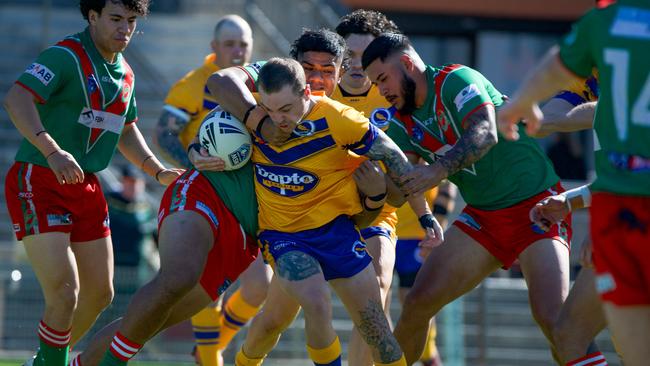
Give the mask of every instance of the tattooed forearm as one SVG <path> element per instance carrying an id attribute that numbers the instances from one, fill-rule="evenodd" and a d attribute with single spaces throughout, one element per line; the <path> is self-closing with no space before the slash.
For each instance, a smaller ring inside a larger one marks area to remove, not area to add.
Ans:
<path id="1" fill-rule="evenodd" d="M 461 137 L 451 150 L 448 151 L 438 162 L 447 169 L 448 176 L 452 175 L 479 160 L 498 142 L 494 107 L 490 104 L 480 108 L 469 116 L 466 121 L 467 127 Z"/>
<path id="2" fill-rule="evenodd" d="M 156 143 L 159 147 L 165 159 L 171 162 L 178 167 L 183 168 L 187 168 L 191 166 L 191 164 L 187 156 L 187 152 L 179 140 L 178 135 L 183 129 L 189 121 L 189 115 L 186 119 L 176 115 L 165 109 L 160 118 L 156 127 Z"/>
<path id="3" fill-rule="evenodd" d="M 321 272 L 320 264 L 311 256 L 303 252 L 295 251 L 289 251 L 279 257 L 276 261 L 275 271 L 280 277 L 292 281 L 300 281 L 312 276 Z"/>
<path id="4" fill-rule="evenodd" d="M 370 347 L 377 349 L 380 356 L 380 363 L 391 363 L 400 359 L 403 354 L 398 344 L 391 331 L 384 312 L 380 303 L 370 300 L 365 309 L 360 311 L 361 318 L 358 327 L 360 333 Z"/>
<path id="5" fill-rule="evenodd" d="M 369 151 L 365 155 L 372 160 L 381 160 L 386 166 L 388 172 L 387 173 L 394 182 L 399 182 L 399 177 L 411 171 L 413 167 L 405 155 L 395 143 L 384 132 L 380 130 L 377 137 Z"/>

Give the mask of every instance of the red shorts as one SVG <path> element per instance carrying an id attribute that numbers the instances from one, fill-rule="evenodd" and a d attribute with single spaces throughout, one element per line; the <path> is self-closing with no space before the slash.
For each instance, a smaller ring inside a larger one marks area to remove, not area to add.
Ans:
<path id="1" fill-rule="evenodd" d="M 503 264 L 504 269 L 509 268 L 522 252 L 530 245 L 539 240 L 547 238 L 559 240 L 569 249 L 572 232 L 570 215 L 559 225 L 553 225 L 548 232 L 544 232 L 531 222 L 529 218 L 529 212 L 535 204 L 544 198 L 565 191 L 559 182 L 557 184 L 538 194 L 507 208 L 495 210 L 481 210 L 468 205 L 453 224 L 478 242 Z"/>
<path id="2" fill-rule="evenodd" d="M 235 217 L 224 204 L 208 180 L 196 170 L 190 169 L 169 185 L 163 196 L 158 215 L 159 230 L 167 216 L 179 211 L 193 211 L 203 216 L 210 225 L 213 233 L 214 241 L 206 262 L 200 281 L 201 285 L 214 301 L 255 259 L 259 252 L 259 248 L 254 240 L 246 234 Z"/>
<path id="3" fill-rule="evenodd" d="M 592 205 L 590 210 L 591 222 L 591 236 L 593 244 L 593 254 L 597 277 L 596 282 L 597 288 L 603 300 L 619 305 L 629 306 L 636 305 L 650 305 L 650 197 L 626 196 L 600 192 L 593 194 Z"/>
<path id="4" fill-rule="evenodd" d="M 91 173 L 85 173 L 84 182 L 77 184 L 59 184 L 51 169 L 29 163 L 15 162 L 8 172 L 5 181 L 5 196 L 9 213 L 11 217 L 15 234 L 18 240 L 22 240 L 24 236 L 35 235 L 50 232 L 59 232 L 70 233 L 70 242 L 81 242 L 94 240 L 106 237 L 110 235 L 107 204 L 97 177 Z"/>

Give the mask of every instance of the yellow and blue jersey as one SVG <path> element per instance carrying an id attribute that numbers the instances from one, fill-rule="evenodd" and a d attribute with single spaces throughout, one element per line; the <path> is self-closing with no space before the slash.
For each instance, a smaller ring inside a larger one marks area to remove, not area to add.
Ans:
<path id="1" fill-rule="evenodd" d="M 373 84 L 366 94 L 362 95 L 349 95 L 338 86 L 330 98 L 353 108 L 363 113 L 370 121 L 375 126 L 385 131 L 388 127 L 393 111 L 390 105 L 383 96 L 381 96 L 377 87 Z M 377 227 L 387 230 L 388 236 L 394 239 L 398 217 L 396 213 L 397 208 L 386 204 L 381 212 L 369 227 Z M 370 232 L 361 232 L 365 239 L 377 234 L 374 230 Z"/>
<path id="2" fill-rule="evenodd" d="M 179 139 L 183 146 L 186 148 L 196 135 L 204 117 L 218 105 L 207 88 L 206 84 L 209 77 L 215 72 L 219 71 L 219 67 L 215 64 L 216 54 L 211 54 L 205 57 L 204 64 L 198 68 L 193 70 L 186 75 L 172 86 L 164 102 L 165 104 L 173 106 L 187 113 L 190 117 L 190 121 L 179 134 Z"/>
<path id="3" fill-rule="evenodd" d="M 566 101 L 575 107 L 583 103 L 597 101 L 599 96 L 598 75 L 598 71 L 594 69 L 593 75 L 586 79 L 574 80 L 571 82 L 571 86 L 557 94 L 554 98 L 561 99 Z"/>
<path id="4" fill-rule="evenodd" d="M 332 221 L 339 215 L 351 216 L 362 211 L 356 185 L 352 175 L 358 165 L 362 155 L 368 151 L 377 137 L 378 131 L 361 113 L 350 107 L 335 101 L 321 94 L 314 93 L 318 98 L 316 104 L 294 131 L 287 143 L 279 147 L 271 146 L 256 138 L 254 145 L 252 160 L 255 168 L 255 186 L 259 207 L 259 224 L 261 230 L 272 230 L 291 233 L 320 227 Z"/>

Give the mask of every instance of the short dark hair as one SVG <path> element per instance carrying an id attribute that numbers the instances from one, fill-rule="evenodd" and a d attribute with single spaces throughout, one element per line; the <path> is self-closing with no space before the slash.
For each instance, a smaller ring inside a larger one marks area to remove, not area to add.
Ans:
<path id="1" fill-rule="evenodd" d="M 394 53 L 404 51 L 411 48 L 411 42 L 406 35 L 394 33 L 383 33 L 372 41 L 365 50 L 362 57 L 362 66 L 364 70 L 374 61 L 378 58 L 383 62 Z"/>
<path id="2" fill-rule="evenodd" d="M 301 55 L 307 52 L 324 52 L 335 56 L 335 58 L 343 60 L 347 54 L 347 45 L 344 39 L 336 33 L 328 29 L 322 28 L 317 30 L 308 29 L 304 29 L 300 37 L 293 42 L 290 53 L 291 57 L 297 60 Z"/>
<path id="3" fill-rule="evenodd" d="M 398 27 L 393 21 L 389 19 L 382 13 L 374 10 L 358 9 L 342 17 L 335 30 L 341 36 L 345 38 L 351 34 L 370 34 L 377 38 L 380 34 L 388 32 L 393 33 L 402 33 Z"/>
<path id="4" fill-rule="evenodd" d="M 116 4 L 123 4 L 126 9 L 136 12 L 138 15 L 143 16 L 147 15 L 149 11 L 150 0 L 80 0 L 79 7 L 84 19 L 88 21 L 88 15 L 90 10 L 93 10 L 100 14 L 106 5 L 107 1 Z"/>
<path id="5" fill-rule="evenodd" d="M 301 94 L 306 89 L 306 78 L 302 66 L 296 60 L 285 58 L 276 57 L 268 60 L 259 71 L 258 80 L 260 89 L 267 93 L 271 93 L 278 92 L 287 85 L 291 86 L 293 92 L 297 95 Z"/>

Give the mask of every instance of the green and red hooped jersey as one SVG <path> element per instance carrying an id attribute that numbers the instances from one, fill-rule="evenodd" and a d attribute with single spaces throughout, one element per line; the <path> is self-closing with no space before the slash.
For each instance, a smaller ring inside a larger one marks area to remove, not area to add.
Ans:
<path id="1" fill-rule="evenodd" d="M 107 63 L 93 44 L 88 28 L 84 31 L 70 36 L 43 51 L 18 79 L 17 83 L 31 92 L 39 102 L 36 106 L 43 126 L 62 149 L 72 154 L 85 172 L 97 172 L 107 167 L 114 153 L 125 123 L 134 123 L 137 119 L 137 112 L 134 89 L 134 74 L 122 54 L 118 54 L 114 63 Z M 46 159 L 27 139 L 23 139 L 15 159 L 19 161 L 32 163 L 43 166 L 48 166 Z"/>
<path id="2" fill-rule="evenodd" d="M 431 164 L 454 146 L 465 130 L 467 117 L 481 107 L 489 103 L 498 108 L 503 102 L 503 95 L 482 74 L 464 65 L 452 64 L 441 68 L 427 67 L 426 72 L 428 91 L 425 103 L 410 115 L 405 115 L 398 112 L 394 114 L 387 133 L 400 147 L 406 153 L 415 153 Z M 498 143 L 480 160 L 449 177 L 450 181 L 457 185 L 464 199 L 470 206 L 485 210 L 495 210 L 511 206 L 545 190 L 559 181 L 548 158 L 535 141 L 526 135 L 520 127 L 521 138 L 517 141 L 505 140 L 500 134 Z"/>
<path id="3" fill-rule="evenodd" d="M 595 191 L 603 191 L 620 194 L 650 196 L 650 2 L 643 0 L 620 0 L 615 4 L 604 8 L 591 10 L 575 24 L 572 31 L 566 36 L 560 46 L 560 59 L 569 70 L 582 77 L 588 77 L 595 67 L 599 73 L 599 98 L 594 123 L 594 127 L 601 149 L 595 161 L 597 178 L 590 188 Z"/>

